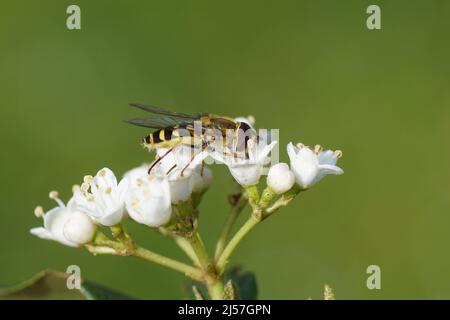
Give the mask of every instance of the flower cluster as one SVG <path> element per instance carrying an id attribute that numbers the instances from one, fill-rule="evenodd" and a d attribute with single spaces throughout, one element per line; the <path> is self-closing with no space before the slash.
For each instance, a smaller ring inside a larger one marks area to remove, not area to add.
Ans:
<path id="1" fill-rule="evenodd" d="M 323 150 L 321 146 L 308 147 L 300 143 L 296 144 L 290 143 L 286 147 L 290 162 L 271 164 L 270 154 L 278 141 L 269 142 L 263 137 L 257 137 L 253 118 L 236 118 L 240 122 L 246 122 L 252 134 L 242 139 L 237 138 L 228 145 L 221 142 L 215 146 L 197 150 L 191 146 L 179 145 L 171 149 L 158 149 L 155 160 L 149 164 L 144 164 L 126 172 L 120 180 L 109 168 L 100 169 L 95 175 L 84 176 L 81 184 L 72 187 L 73 194 L 66 206 L 55 191 L 50 192 L 50 198 L 57 202 L 57 206 L 45 213 L 41 206 L 35 209 L 35 215 L 43 219 L 43 226 L 31 229 L 32 234 L 44 239 L 53 240 L 71 247 L 85 246 L 93 254 L 109 254 L 138 257 L 184 273 L 193 279 L 204 283 L 212 299 L 223 299 L 229 290 L 224 289 L 223 274 L 230 256 L 238 244 L 250 230 L 280 208 L 287 205 L 300 192 L 310 188 L 326 176 L 343 174 L 343 170 L 336 165 L 342 151 Z M 214 179 L 209 164 L 215 161 L 226 165 L 231 175 L 238 184 L 238 190 L 229 195 L 231 210 L 217 243 L 214 257 L 210 258 L 197 230 L 198 220 L 198 205 Z M 125 218 L 156 229 L 163 234 L 172 238 L 193 262 L 192 266 L 155 253 L 137 245 L 121 224 Z M 228 239 L 234 222 L 247 203 L 251 206 L 252 214 L 231 239 Z M 112 239 L 101 231 L 108 228 L 111 232 Z M 266 171 L 267 176 L 265 185 L 261 178 Z M 261 184 L 264 191 L 259 191 Z"/>
<path id="2" fill-rule="evenodd" d="M 124 218 L 129 217 L 136 222 L 152 227 L 164 226 L 171 221 L 173 206 L 189 201 L 193 194 L 202 195 L 212 183 L 212 173 L 210 168 L 204 164 L 205 158 L 209 156 L 218 162 L 226 164 L 235 180 L 244 188 L 258 184 L 264 168 L 268 162 L 268 156 L 277 142 L 266 144 L 248 140 L 248 157 L 240 158 L 224 153 L 203 151 L 193 155 L 190 146 L 180 146 L 170 151 L 163 149 L 157 149 L 157 158 L 161 158 L 150 173 L 148 173 L 149 164 L 145 164 L 126 172 L 120 182 L 109 168 L 100 169 L 95 176 L 88 175 L 84 177 L 82 184 L 73 186 L 73 195 L 66 205 L 58 198 L 57 192 L 50 192 L 50 198 L 55 200 L 59 206 L 44 213 L 42 207 L 37 207 L 35 213 L 44 220 L 44 227 L 32 228 L 31 233 L 41 238 L 54 240 L 66 245 L 75 247 L 92 242 L 97 225 L 111 227 L 120 223 Z M 296 184 L 302 189 L 308 189 L 328 174 L 342 174 L 343 170 L 336 165 L 338 158 L 342 155 L 341 151 L 324 150 L 318 145 L 312 148 L 299 144 L 288 143 L 287 148 L 291 166 L 285 163 L 277 163 L 270 167 L 267 178 L 267 186 L 275 194 L 284 194 Z M 247 122 L 253 128 L 253 119 L 237 118 L 237 120 Z"/>

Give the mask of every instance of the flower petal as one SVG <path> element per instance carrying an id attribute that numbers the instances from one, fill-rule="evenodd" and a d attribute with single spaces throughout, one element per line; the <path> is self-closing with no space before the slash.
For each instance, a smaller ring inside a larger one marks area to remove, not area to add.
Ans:
<path id="1" fill-rule="evenodd" d="M 319 153 L 318 158 L 320 164 L 323 165 L 336 165 L 337 161 L 337 158 L 334 152 L 330 150 L 326 150 Z"/>

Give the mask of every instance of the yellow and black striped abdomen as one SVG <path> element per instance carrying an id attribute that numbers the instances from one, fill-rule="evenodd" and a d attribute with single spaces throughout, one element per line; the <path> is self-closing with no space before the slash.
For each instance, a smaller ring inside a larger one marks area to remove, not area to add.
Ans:
<path id="1" fill-rule="evenodd" d="M 181 133 L 179 128 L 164 128 L 155 131 L 147 136 L 143 139 L 143 144 L 146 149 L 153 150 L 159 148 L 171 148 L 182 144 L 191 145 L 193 140 L 193 135 L 190 131 L 184 130 Z"/>

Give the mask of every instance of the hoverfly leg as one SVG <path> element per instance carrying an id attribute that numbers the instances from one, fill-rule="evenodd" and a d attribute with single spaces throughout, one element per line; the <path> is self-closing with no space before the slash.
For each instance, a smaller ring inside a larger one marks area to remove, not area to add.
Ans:
<path id="1" fill-rule="evenodd" d="M 176 164 L 172 166 L 166 173 L 166 175 L 168 175 L 178 166 Z"/>
<path id="2" fill-rule="evenodd" d="M 170 148 L 167 152 L 163 154 L 164 155 L 160 157 L 154 161 L 148 170 L 148 174 L 150 175 L 151 171 L 164 157 L 172 151 L 173 151 L 173 148 Z"/>
<path id="3" fill-rule="evenodd" d="M 181 171 L 180 176 L 183 177 L 184 173 L 184 172 L 189 166 L 193 161 L 194 160 L 196 155 L 194 154 L 191 158 L 190 160 Z"/>

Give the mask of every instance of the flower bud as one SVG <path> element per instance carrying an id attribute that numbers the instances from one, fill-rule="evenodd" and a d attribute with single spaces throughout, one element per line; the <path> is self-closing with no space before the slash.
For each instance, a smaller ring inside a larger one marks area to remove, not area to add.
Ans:
<path id="1" fill-rule="evenodd" d="M 64 226 L 63 231 L 64 235 L 66 239 L 72 242 L 81 245 L 90 242 L 93 238 L 96 228 L 96 226 L 90 217 L 78 211 L 74 211 L 67 220 Z"/>
<path id="2" fill-rule="evenodd" d="M 285 163 L 279 163 L 272 166 L 269 170 L 267 180 L 267 184 L 276 194 L 281 194 L 291 189 L 295 182 L 295 177 L 294 173 L 290 170 L 288 165 Z"/>

